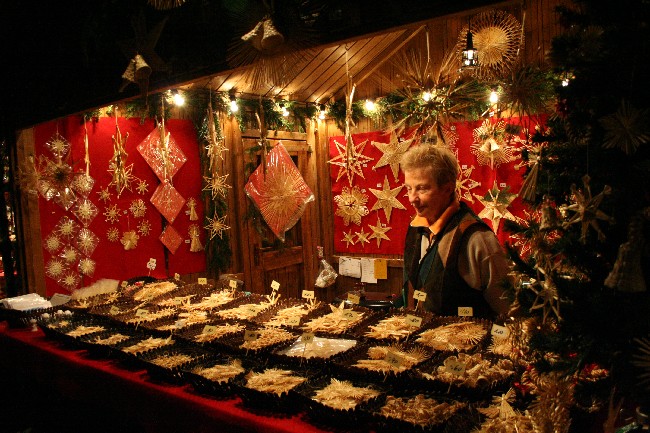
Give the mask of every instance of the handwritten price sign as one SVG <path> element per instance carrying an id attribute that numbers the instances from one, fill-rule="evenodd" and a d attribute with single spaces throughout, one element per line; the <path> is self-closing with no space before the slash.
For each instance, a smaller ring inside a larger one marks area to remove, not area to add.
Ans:
<path id="1" fill-rule="evenodd" d="M 413 327 L 420 327 L 422 323 L 423 319 L 420 317 L 412 315 L 408 314 L 410 315 L 407 315 L 405 320 L 407 325 Z"/>
<path id="2" fill-rule="evenodd" d="M 420 302 L 424 302 L 425 301 L 427 296 L 426 292 L 415 290 L 413 296 L 414 299 L 420 301 Z"/>
<path id="3" fill-rule="evenodd" d="M 314 291 L 307 290 L 303 290 L 302 293 L 302 298 L 309 299 L 314 299 L 315 295 Z"/>
<path id="4" fill-rule="evenodd" d="M 306 344 L 312 343 L 314 341 L 314 337 L 315 337 L 314 333 L 303 333 L 301 337 L 301 341 Z"/>
<path id="5" fill-rule="evenodd" d="M 348 293 L 348 301 L 353 304 L 357 304 L 357 306 L 360 302 L 360 298 L 359 295 Z"/>
<path id="6" fill-rule="evenodd" d="M 259 331 L 249 330 L 245 330 L 244 337 L 244 341 L 254 341 L 258 339 L 260 335 L 260 333 Z"/>
<path id="7" fill-rule="evenodd" d="M 398 355 L 392 351 L 388 351 L 385 357 L 385 361 L 392 366 L 392 367 L 397 368 L 401 367 L 402 363 L 402 358 Z"/>
<path id="8" fill-rule="evenodd" d="M 507 327 L 495 324 L 493 324 L 491 331 L 491 335 L 496 338 L 499 339 L 504 339 L 508 337 L 509 335 L 509 330 Z"/>
<path id="9" fill-rule="evenodd" d="M 445 367 L 446 371 L 452 374 L 457 375 L 463 375 L 465 372 L 466 366 L 467 365 L 459 361 L 450 360 L 445 363 Z"/>
<path id="10" fill-rule="evenodd" d="M 458 316 L 465 317 L 469 317 L 473 316 L 473 308 L 471 307 L 458 307 Z"/>

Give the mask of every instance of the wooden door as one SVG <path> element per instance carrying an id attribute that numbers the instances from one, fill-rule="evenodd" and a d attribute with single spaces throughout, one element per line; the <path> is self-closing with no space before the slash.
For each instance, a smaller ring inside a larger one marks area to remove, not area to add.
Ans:
<path id="1" fill-rule="evenodd" d="M 253 209 L 254 203 L 245 196 L 245 192 L 241 191 L 242 199 L 246 201 L 248 209 L 245 225 L 249 242 L 248 272 L 245 277 L 247 286 L 253 293 L 270 294 L 272 281 L 280 283 L 279 293 L 284 297 L 300 298 L 303 288 L 313 288 L 314 283 L 313 266 L 316 261 L 315 254 L 314 236 L 311 222 L 314 203 L 308 203 L 304 213 L 295 225 L 285 233 L 285 241 L 281 242 L 261 219 L 261 215 Z M 308 178 L 310 153 L 305 134 L 294 133 L 270 132 L 269 141 L 273 147 L 281 141 L 304 178 Z M 257 145 L 260 135 L 253 133 L 242 133 L 242 142 L 246 160 L 250 168 L 255 169 L 261 162 L 261 153 L 251 154 L 248 150 Z M 314 186 L 309 186 L 314 192 Z"/>

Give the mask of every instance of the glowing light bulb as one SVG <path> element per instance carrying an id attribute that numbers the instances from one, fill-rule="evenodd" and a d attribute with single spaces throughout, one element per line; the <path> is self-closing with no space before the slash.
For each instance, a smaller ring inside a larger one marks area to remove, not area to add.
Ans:
<path id="1" fill-rule="evenodd" d="M 368 111 L 374 111 L 375 109 L 375 102 L 369 99 L 365 101 L 365 109 Z"/>
<path id="2" fill-rule="evenodd" d="M 186 101 L 184 96 L 178 92 L 175 92 L 173 95 L 173 102 L 176 106 L 180 107 L 184 106 Z"/>
<path id="3" fill-rule="evenodd" d="M 235 96 L 234 95 L 230 97 L 230 104 L 229 104 L 231 113 L 235 113 L 238 112 L 239 107 L 238 106 Z"/>
<path id="4" fill-rule="evenodd" d="M 326 112 L 325 107 L 323 104 L 320 104 L 319 107 L 319 113 L 318 117 L 320 120 L 324 120 L 326 116 Z"/>
<path id="5" fill-rule="evenodd" d="M 432 99 L 432 95 L 431 92 L 427 91 L 425 91 L 422 93 L 422 97 L 423 101 L 428 102 Z"/>
<path id="6" fill-rule="evenodd" d="M 489 101 L 491 104 L 495 104 L 498 103 L 499 99 L 498 93 L 494 90 L 490 92 Z"/>

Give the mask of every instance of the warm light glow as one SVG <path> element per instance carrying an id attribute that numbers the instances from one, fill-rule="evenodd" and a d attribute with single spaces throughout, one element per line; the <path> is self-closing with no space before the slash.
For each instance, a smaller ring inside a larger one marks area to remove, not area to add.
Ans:
<path id="1" fill-rule="evenodd" d="M 174 105 L 180 107 L 184 106 L 186 101 L 184 96 L 180 93 L 179 92 L 175 92 L 173 95 L 173 101 Z"/>
<path id="2" fill-rule="evenodd" d="M 563 87 L 567 87 L 569 84 L 569 80 L 568 78 L 564 78 L 561 82 L 561 84 Z"/>
<path id="3" fill-rule="evenodd" d="M 286 107 L 283 106 L 281 109 L 281 113 L 283 117 L 288 117 L 290 113 L 289 112 Z"/>
<path id="4" fill-rule="evenodd" d="M 367 99 L 365 102 L 365 109 L 368 111 L 374 111 L 375 109 L 375 103 L 373 100 Z"/>
<path id="5" fill-rule="evenodd" d="M 320 120 L 324 120 L 326 116 L 326 112 L 325 107 L 323 104 L 320 104 L 319 107 L 319 113 L 318 117 Z"/>
<path id="6" fill-rule="evenodd" d="M 499 96 L 497 92 L 498 91 L 492 90 L 489 97 L 489 101 L 491 104 L 495 104 L 498 103 L 499 99 Z"/>
<path id="7" fill-rule="evenodd" d="M 422 97 L 423 101 L 428 102 L 431 100 L 432 96 L 431 92 L 427 91 L 425 91 L 422 93 Z"/>
<path id="8" fill-rule="evenodd" d="M 234 95 L 233 94 L 230 98 L 230 109 L 231 113 L 235 113 L 238 112 L 239 107 L 238 106 L 236 99 Z"/>

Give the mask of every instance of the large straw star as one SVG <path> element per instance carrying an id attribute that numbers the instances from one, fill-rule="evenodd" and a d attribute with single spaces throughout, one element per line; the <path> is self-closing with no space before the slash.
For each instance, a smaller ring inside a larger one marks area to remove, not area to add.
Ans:
<path id="1" fill-rule="evenodd" d="M 516 194 L 509 193 L 509 187 L 505 187 L 503 190 L 499 190 L 495 181 L 491 190 L 488 190 L 484 196 L 482 197 L 476 194 L 473 195 L 486 207 L 477 215 L 481 218 L 485 218 L 491 221 L 494 232 L 498 232 L 499 224 L 501 219 L 504 218 L 514 221 L 518 220 L 507 208 L 512 202 L 516 198 Z"/>
<path id="2" fill-rule="evenodd" d="M 339 154 L 328 161 L 328 163 L 338 166 L 339 168 L 336 179 L 336 183 L 343 175 L 347 175 L 349 185 L 352 186 L 353 180 L 355 175 L 359 175 L 361 178 L 365 179 L 363 172 L 363 165 L 368 162 L 374 159 L 363 155 L 363 151 L 369 140 L 365 140 L 355 145 L 350 136 L 350 146 L 346 146 L 346 143 L 340 143 L 336 140 L 334 140 L 337 150 Z"/>
<path id="3" fill-rule="evenodd" d="M 591 178 L 587 175 L 582 177 L 584 188 L 583 192 L 577 188 L 575 184 L 571 186 L 572 199 L 576 202 L 570 205 L 563 205 L 560 210 L 563 214 L 570 210 L 576 212 L 572 217 L 563 223 L 563 228 L 565 229 L 572 224 L 581 222 L 581 232 L 580 241 L 584 244 L 586 241 L 587 230 L 590 225 L 596 231 L 599 241 L 605 240 L 605 235 L 600 228 L 598 223 L 598 219 L 612 223 L 614 219 L 598 209 L 605 195 L 611 194 L 611 186 L 604 186 L 603 191 L 597 195 L 592 197 L 589 183 Z"/>
<path id="4" fill-rule="evenodd" d="M 370 188 L 368 189 L 378 198 L 371 210 L 376 210 L 383 209 L 387 220 L 389 223 L 393 207 L 394 208 L 406 210 L 405 206 L 397 199 L 397 195 L 403 187 L 403 185 L 393 189 L 391 189 L 386 175 L 385 177 L 382 190 L 378 190 Z"/>
<path id="5" fill-rule="evenodd" d="M 389 143 L 385 143 L 372 141 L 372 144 L 383 153 L 379 160 L 373 168 L 372 170 L 389 165 L 396 181 L 398 180 L 398 177 L 402 155 L 406 152 L 413 142 L 413 138 L 406 140 L 400 140 L 393 130 L 392 132 Z"/>

